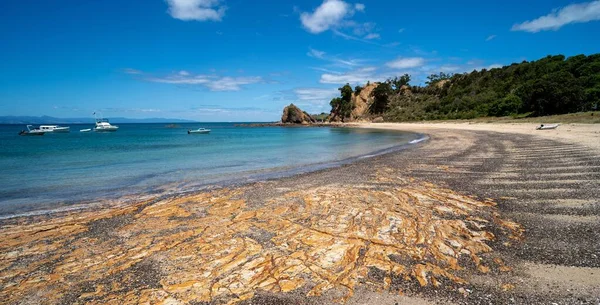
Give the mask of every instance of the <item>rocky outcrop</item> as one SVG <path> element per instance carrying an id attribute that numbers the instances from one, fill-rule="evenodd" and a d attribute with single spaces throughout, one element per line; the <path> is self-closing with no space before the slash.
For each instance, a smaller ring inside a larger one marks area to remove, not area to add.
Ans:
<path id="1" fill-rule="evenodd" d="M 311 116 L 293 104 L 291 104 L 283 109 L 283 114 L 281 120 L 282 123 L 301 124 L 309 124 L 316 123 L 316 120 Z"/>
<path id="2" fill-rule="evenodd" d="M 373 99 L 371 95 L 372 91 L 380 84 L 378 83 L 369 83 L 357 94 L 355 91 L 352 96 L 352 101 L 354 104 L 354 111 L 353 109 L 350 119 L 346 118 L 345 122 L 352 121 L 359 121 L 365 119 L 369 115 L 368 111 Z M 333 110 L 332 111 L 329 117 L 331 122 L 341 122 L 342 120 L 341 116 Z"/>
<path id="3" fill-rule="evenodd" d="M 352 97 L 352 100 L 355 106 L 355 107 L 352 113 L 352 119 L 355 120 L 363 118 L 368 114 L 368 110 L 374 98 L 371 95 L 372 91 L 380 84 L 378 83 L 370 83 L 363 88 L 358 95 L 355 92 Z"/>

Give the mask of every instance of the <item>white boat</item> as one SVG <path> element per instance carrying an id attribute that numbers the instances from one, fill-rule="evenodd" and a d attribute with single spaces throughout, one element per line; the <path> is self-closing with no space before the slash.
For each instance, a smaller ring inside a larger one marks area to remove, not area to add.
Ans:
<path id="1" fill-rule="evenodd" d="M 27 130 L 23 130 L 19 132 L 19 135 L 26 136 L 31 136 L 36 135 L 40 136 L 45 134 L 45 131 L 38 129 L 32 128 L 32 125 L 27 125 Z"/>
<path id="2" fill-rule="evenodd" d="M 55 125 L 42 125 L 38 128 L 41 130 L 47 133 L 69 133 L 70 131 L 70 127 L 66 127 Z"/>
<path id="3" fill-rule="evenodd" d="M 81 129 L 80 132 L 90 132 L 93 130 L 91 129 Z"/>
<path id="4" fill-rule="evenodd" d="M 209 129 L 203 128 L 199 128 L 195 130 L 188 130 L 187 134 L 206 134 L 210 133 L 211 130 Z"/>
<path id="5" fill-rule="evenodd" d="M 112 132 L 117 131 L 119 127 L 114 125 L 111 125 L 108 120 L 109 119 L 96 119 L 96 124 L 94 130 L 96 132 Z"/>
<path id="6" fill-rule="evenodd" d="M 538 130 L 545 130 L 556 129 L 559 125 L 560 124 L 555 124 L 547 125 L 541 124 L 540 126 L 535 129 Z"/>

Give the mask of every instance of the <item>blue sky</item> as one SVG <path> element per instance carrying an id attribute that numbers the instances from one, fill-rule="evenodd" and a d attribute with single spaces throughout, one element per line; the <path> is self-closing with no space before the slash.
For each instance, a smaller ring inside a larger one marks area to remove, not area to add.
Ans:
<path id="1" fill-rule="evenodd" d="M 59 117 L 86 117 L 99 110 L 107 117 L 121 116 L 135 118 L 161 117 L 190 119 L 201 121 L 270 121 L 279 119 L 283 106 L 293 102 L 309 112 L 329 112 L 329 100 L 338 94 L 337 88 L 348 82 L 354 85 L 407 73 L 412 75 L 414 85 L 422 82 L 428 74 L 439 71 L 457 73 L 535 59 L 551 54 L 592 54 L 600 51 L 600 2 L 544 1 L 382 1 L 301 0 L 291 1 L 193 0 L 60 1 L 5 0 L 0 2 L 0 115 L 47 115 Z"/>

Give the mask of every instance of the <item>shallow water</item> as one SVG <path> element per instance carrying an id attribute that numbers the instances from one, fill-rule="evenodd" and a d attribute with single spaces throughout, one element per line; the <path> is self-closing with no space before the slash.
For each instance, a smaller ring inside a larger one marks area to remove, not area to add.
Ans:
<path id="1" fill-rule="evenodd" d="M 345 128 L 330 128 L 236 127 L 231 123 L 205 123 L 199 124 L 180 124 L 171 129 L 165 124 L 121 124 L 119 131 L 112 133 L 80 133 L 79 129 L 90 128 L 90 125 L 71 125 L 71 133 L 24 137 L 16 135 L 25 126 L 17 125 L 0 125 L 0 215 L 12 214 L 77 202 L 83 202 L 149 192 L 166 192 L 187 191 L 211 184 L 221 184 L 233 181 L 247 181 L 331 165 L 339 161 L 362 156 L 408 143 L 419 138 L 417 134 Z M 212 129 L 209 135 L 188 135 L 186 130 L 204 127 Z"/>

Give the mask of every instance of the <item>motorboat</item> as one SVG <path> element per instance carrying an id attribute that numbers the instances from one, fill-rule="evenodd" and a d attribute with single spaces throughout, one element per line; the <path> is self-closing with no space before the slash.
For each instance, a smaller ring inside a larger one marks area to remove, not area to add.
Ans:
<path id="1" fill-rule="evenodd" d="M 96 132 L 112 132 L 117 131 L 119 127 L 114 125 L 111 125 L 108 120 L 109 119 L 96 119 L 96 124 L 94 130 Z"/>
<path id="2" fill-rule="evenodd" d="M 70 131 L 70 127 L 66 127 L 55 125 L 42 125 L 38 128 L 41 130 L 47 133 L 69 133 Z"/>
<path id="3" fill-rule="evenodd" d="M 206 134 L 210 133 L 211 130 L 210 129 L 202 128 L 197 128 L 199 129 L 192 130 L 188 130 L 187 133 L 190 134 Z"/>
<path id="4" fill-rule="evenodd" d="M 541 124 L 540 126 L 535 129 L 538 130 L 545 130 L 556 129 L 559 125 L 560 124 L 555 124 L 547 125 Z"/>
<path id="5" fill-rule="evenodd" d="M 21 130 L 19 133 L 19 135 L 26 136 L 31 136 L 36 135 L 40 136 L 45 134 L 45 131 L 38 129 L 33 128 L 32 125 L 27 125 L 27 130 Z"/>
<path id="6" fill-rule="evenodd" d="M 81 129 L 80 132 L 90 132 L 93 130 L 91 129 L 87 128 L 89 129 Z"/>

